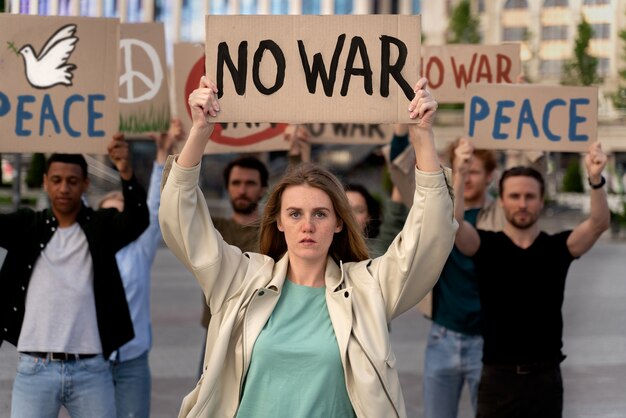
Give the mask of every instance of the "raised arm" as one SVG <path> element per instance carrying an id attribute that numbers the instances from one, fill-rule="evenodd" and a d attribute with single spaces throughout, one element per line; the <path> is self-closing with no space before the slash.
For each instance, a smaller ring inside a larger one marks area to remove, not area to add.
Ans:
<path id="1" fill-rule="evenodd" d="M 210 118 L 217 115 L 219 108 L 216 95 L 217 89 L 213 83 L 203 77 L 198 88 L 188 97 L 192 113 L 193 123 L 187 140 L 177 160 L 172 163 L 172 168 L 164 182 L 159 213 L 159 220 L 164 241 L 172 252 L 194 275 L 201 286 L 213 314 L 221 309 L 224 303 L 242 283 L 249 259 L 236 247 L 228 245 L 214 227 L 204 196 L 198 185 L 201 158 L 214 126 Z"/>
<path id="2" fill-rule="evenodd" d="M 576 257 L 580 256 L 589 250 L 595 243 L 602 233 L 608 229 L 610 225 L 610 213 L 608 205 L 606 193 L 603 185 L 605 181 L 601 174 L 607 162 L 607 157 L 602 150 L 600 142 L 596 141 L 590 145 L 587 155 L 585 157 L 585 164 L 589 178 L 589 182 L 591 186 L 590 195 L 590 216 L 575 228 L 568 238 L 567 243 L 568 248 L 572 256 Z M 594 188 L 593 185 L 600 186 Z"/>
<path id="3" fill-rule="evenodd" d="M 309 132 L 304 125 L 299 125 L 289 124 L 285 130 L 283 136 L 285 141 L 289 142 L 289 149 L 287 155 L 290 166 L 294 166 L 303 162 L 311 162 L 311 145 L 309 141 Z"/>
<path id="4" fill-rule="evenodd" d="M 478 251 L 480 244 L 480 238 L 478 233 L 472 224 L 464 220 L 465 205 L 464 198 L 464 189 L 466 178 L 472 163 L 473 155 L 473 147 L 467 138 L 461 138 L 458 145 L 454 151 L 455 155 L 453 169 L 453 185 L 454 193 L 456 197 L 455 201 L 454 212 L 455 218 L 459 224 L 459 228 L 456 234 L 455 245 L 462 253 L 468 256 L 472 256 Z"/>
<path id="5" fill-rule="evenodd" d="M 380 287 L 386 306 L 387 319 L 390 320 L 414 306 L 430 291 L 436 282 L 453 245 L 456 224 L 453 217 L 453 202 L 445 173 L 440 165 L 434 142 L 434 134 L 432 129 L 437 103 L 426 89 L 427 81 L 421 78 L 416 87 L 416 95 L 408 110 L 412 118 L 419 117 L 420 122 L 410 127 L 411 141 L 416 154 L 415 189 L 411 209 L 402 230 L 389 246 L 385 254 L 369 262 L 368 269 Z"/>
<path id="6" fill-rule="evenodd" d="M 416 159 L 416 167 L 420 170 L 429 173 L 437 172 L 441 170 L 438 156 L 434 142 L 434 134 L 432 129 L 434 122 L 437 107 L 437 103 L 427 90 L 428 82 L 426 78 L 421 78 L 418 82 L 415 88 L 415 97 L 411 102 L 408 109 L 410 113 L 410 119 L 420 118 L 419 122 L 410 126 L 410 139 L 414 148 Z"/>
<path id="7" fill-rule="evenodd" d="M 147 203 L 150 215 L 150 222 L 149 226 L 139 239 L 140 245 L 142 250 L 149 260 L 153 260 L 161 240 L 161 232 L 159 224 L 158 215 L 160 204 L 160 191 L 163 172 L 165 163 L 167 158 L 173 151 L 175 144 L 182 139 L 183 133 L 182 125 L 180 119 L 171 119 L 168 131 L 153 135 L 152 138 L 155 142 L 156 148 L 155 160 L 149 182 L 147 197 Z"/>
<path id="8" fill-rule="evenodd" d="M 133 172 L 129 147 L 122 134 L 115 134 L 108 146 L 108 151 L 110 160 L 116 167 L 119 172 L 122 182 L 122 191 L 124 199 L 124 206 L 122 211 L 115 214 L 112 219 L 111 223 L 108 227 L 111 233 L 112 238 L 112 244 L 116 249 L 120 249 L 131 242 L 137 239 L 149 225 L 149 214 L 146 202 L 146 194 L 144 189 L 137 181 Z"/>
<path id="9" fill-rule="evenodd" d="M 213 131 L 215 123 L 209 120 L 209 116 L 215 117 L 220 110 L 217 98 L 217 85 L 203 76 L 200 81 L 199 87 L 190 94 L 188 101 L 191 110 L 193 123 L 189 136 L 176 162 L 184 168 L 189 168 L 198 165 L 200 162 L 207 144 Z"/>

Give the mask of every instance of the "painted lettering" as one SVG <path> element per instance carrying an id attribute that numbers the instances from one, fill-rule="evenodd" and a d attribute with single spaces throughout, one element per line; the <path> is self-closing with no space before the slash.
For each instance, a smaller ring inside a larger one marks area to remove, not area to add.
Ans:
<path id="1" fill-rule="evenodd" d="M 507 82 L 508 83 L 512 83 L 511 76 L 510 78 L 511 73 L 512 63 L 511 58 L 503 54 L 496 54 L 497 62 L 497 71 L 496 82 L 499 83 Z"/>
<path id="2" fill-rule="evenodd" d="M 535 121 L 533 116 L 531 104 L 529 99 L 524 99 L 521 107 L 519 120 L 516 137 L 519 141 L 522 135 L 523 125 L 528 124 L 532 131 L 532 135 L 536 138 L 539 136 L 539 132 L 538 127 Z"/>
<path id="3" fill-rule="evenodd" d="M 492 75 L 491 66 L 489 61 L 488 56 L 481 54 L 479 61 L 478 67 L 477 71 L 476 82 L 481 82 L 484 78 L 487 83 L 492 83 Z"/>
<path id="4" fill-rule="evenodd" d="M 46 137 L 65 134 L 75 138 L 83 136 L 83 132 L 90 137 L 104 137 L 106 133 L 101 129 L 97 129 L 100 120 L 104 118 L 104 114 L 99 111 L 99 104 L 104 102 L 107 97 L 103 94 L 92 94 L 85 96 L 78 94 L 74 94 L 67 97 L 57 109 L 50 94 L 45 94 L 39 98 L 33 95 L 19 95 L 12 99 L 0 91 L 0 117 L 14 117 L 14 130 L 16 137 L 32 137 L 35 130 L 35 136 Z M 86 117 L 73 116 L 80 110 L 86 113 Z M 14 115 L 11 114 L 12 100 L 16 102 Z M 77 124 L 84 124 L 84 132 L 79 129 Z"/>
<path id="5" fill-rule="evenodd" d="M 470 137 L 475 137 L 478 123 L 483 122 L 493 124 L 486 127 L 491 128 L 491 137 L 495 140 L 507 140 L 515 132 L 514 139 L 519 140 L 525 137 L 532 138 L 544 138 L 552 142 L 560 142 L 565 135 L 568 142 L 584 142 L 589 141 L 589 135 L 578 132 L 580 126 L 589 120 L 583 113 L 583 108 L 590 105 L 590 99 L 584 98 L 552 99 L 538 109 L 535 102 L 534 109 L 530 98 L 526 98 L 518 102 L 511 100 L 501 100 L 490 103 L 480 96 L 472 96 L 469 102 L 468 119 L 468 133 Z M 489 105 L 493 106 L 493 121 L 488 120 L 492 110 Z M 561 109 L 557 117 L 552 116 L 557 109 Z"/>
<path id="6" fill-rule="evenodd" d="M 578 135 L 576 132 L 576 128 L 578 124 L 585 122 L 588 118 L 578 115 L 577 110 L 578 105 L 589 105 L 590 101 L 586 98 L 573 98 L 571 102 L 569 110 L 569 127 L 568 132 L 570 141 L 588 141 L 589 139 L 588 135 Z"/>
<path id="7" fill-rule="evenodd" d="M 0 92 L 0 117 L 4 116 L 9 113 L 9 112 L 11 108 L 10 100 L 9 99 L 4 93 Z"/>
<path id="8" fill-rule="evenodd" d="M 18 136 L 27 136 L 31 135 L 31 130 L 24 129 L 23 124 L 24 120 L 29 120 L 33 118 L 33 114 L 25 109 L 24 107 L 26 103 L 33 103 L 36 101 L 35 96 L 29 95 L 19 95 L 18 98 L 18 102 L 16 112 L 16 117 L 15 134 Z"/>
<path id="9" fill-rule="evenodd" d="M 338 38 L 331 61 L 330 69 L 327 73 L 321 53 L 314 54 L 312 67 L 309 63 L 304 44 L 302 40 L 298 40 L 298 45 L 300 56 L 309 93 L 314 94 L 316 91 L 318 77 L 322 84 L 324 92 L 327 97 L 332 97 L 334 86 L 336 79 L 338 63 L 340 55 L 342 51 L 346 36 L 345 34 L 341 34 Z"/>
<path id="10" fill-rule="evenodd" d="M 429 81 L 429 86 L 434 89 L 439 88 L 443 84 L 444 78 L 444 68 L 443 63 L 440 58 L 434 56 L 429 58 L 429 60 L 426 66 L 426 77 Z M 433 66 L 436 66 L 436 70 L 437 78 L 433 75 Z"/>
<path id="11" fill-rule="evenodd" d="M 81 133 L 82 132 L 74 130 L 70 123 L 71 106 L 76 102 L 84 102 L 85 100 L 83 96 L 75 94 L 66 99 L 64 107 L 63 117 L 64 127 L 68 134 L 73 137 L 80 137 Z"/>
<path id="12" fill-rule="evenodd" d="M 325 129 L 325 124 L 307 124 L 307 129 L 311 136 L 316 137 L 316 138 L 321 136 Z"/>
<path id="13" fill-rule="evenodd" d="M 105 100 L 105 96 L 101 94 L 92 94 L 88 96 L 88 104 L 87 108 L 88 118 L 88 129 L 87 129 L 89 137 L 104 137 L 106 133 L 102 130 L 95 130 L 95 124 L 96 120 L 100 119 L 104 116 L 101 112 L 97 112 L 95 108 L 95 102 Z"/>
<path id="14" fill-rule="evenodd" d="M 472 56 L 471 62 L 468 70 L 464 64 L 459 64 L 458 67 L 455 58 L 451 56 L 451 61 L 454 78 L 456 87 L 459 88 L 466 86 L 471 80 L 474 72 L 474 66 L 476 61 L 477 55 L 475 52 Z"/>
<path id="15" fill-rule="evenodd" d="M 566 106 L 565 100 L 561 99 L 553 99 L 547 103 L 544 109 L 542 120 L 542 124 L 543 130 L 547 138 L 551 141 L 557 142 L 561 140 L 561 136 L 554 134 L 550 129 L 549 123 L 550 121 L 550 115 L 554 107 L 559 106 Z"/>
<path id="16" fill-rule="evenodd" d="M 286 66 L 285 57 L 279 46 L 273 40 L 264 40 L 260 42 L 253 59 L 253 81 L 258 91 L 263 94 L 270 95 L 277 91 L 282 87 L 284 83 Z M 276 64 L 276 76 L 274 84 L 272 87 L 265 87 L 260 79 L 260 69 L 261 61 L 266 50 L 270 52 L 274 59 Z"/>
<path id="17" fill-rule="evenodd" d="M 43 137 L 45 129 L 45 121 L 51 121 L 55 134 L 60 134 L 61 131 L 59 123 L 56 117 L 51 99 L 49 94 L 45 94 L 42 101 L 40 121 L 39 128 L 39 135 Z"/>
<path id="18" fill-rule="evenodd" d="M 469 120 L 469 127 L 468 132 L 470 137 L 474 136 L 476 122 L 481 121 L 487 118 L 490 112 L 489 104 L 486 100 L 478 96 L 473 96 L 470 101 Z"/>
<path id="19" fill-rule="evenodd" d="M 372 82 L 372 72 L 369 58 L 364 40 L 360 37 L 353 37 L 351 43 L 344 72 L 344 77 L 340 94 L 343 96 L 347 96 L 351 75 L 360 76 L 364 77 L 364 90 L 369 95 L 373 95 Z M 355 68 L 354 63 L 356 56 L 358 50 L 359 55 L 360 55 L 363 68 Z"/>
<path id="20" fill-rule="evenodd" d="M 396 81 L 404 93 L 408 100 L 412 100 L 415 95 L 412 87 L 404 78 L 401 73 L 407 59 L 408 51 L 405 43 L 398 39 L 387 35 L 380 36 L 381 44 L 381 66 L 380 93 L 382 97 L 388 97 L 389 93 L 389 76 L 391 75 Z M 398 51 L 398 57 L 395 63 L 391 65 L 391 44 L 395 45 Z"/>
<path id="21" fill-rule="evenodd" d="M 222 42 L 218 45 L 217 56 L 217 66 L 216 81 L 218 89 L 218 98 L 223 97 L 223 91 L 224 63 L 227 66 L 233 80 L 236 93 L 241 96 L 245 94 L 247 73 L 247 49 L 248 45 L 247 41 L 243 41 L 239 44 L 238 51 L 238 67 L 235 66 L 230 55 L 230 54 L 227 42 Z"/>

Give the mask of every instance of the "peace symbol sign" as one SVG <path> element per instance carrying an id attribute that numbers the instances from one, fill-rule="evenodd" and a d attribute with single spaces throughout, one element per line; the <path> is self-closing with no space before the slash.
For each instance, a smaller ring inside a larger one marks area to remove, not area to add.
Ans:
<path id="1" fill-rule="evenodd" d="M 163 79 L 163 71 L 158 54 L 154 48 L 149 44 L 141 40 L 129 38 L 120 40 L 120 47 L 123 53 L 124 67 L 124 74 L 120 75 L 119 83 L 120 91 L 118 99 L 120 103 L 134 103 L 149 100 L 156 96 L 160 89 Z M 153 79 L 142 73 L 133 69 L 133 62 L 132 58 L 133 52 L 133 47 L 139 48 L 143 51 L 150 61 L 152 67 Z M 142 82 L 148 91 L 136 97 L 135 78 Z M 127 88 L 123 89 L 124 85 Z M 125 94 L 122 93 L 125 89 Z"/>

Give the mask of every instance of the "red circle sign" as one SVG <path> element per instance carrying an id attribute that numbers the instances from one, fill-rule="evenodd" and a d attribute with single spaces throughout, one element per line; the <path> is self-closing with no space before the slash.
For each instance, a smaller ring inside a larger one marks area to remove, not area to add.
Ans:
<path id="1" fill-rule="evenodd" d="M 274 124 L 269 127 L 242 137 L 233 137 L 225 135 L 223 126 L 218 122 L 210 139 L 215 142 L 223 145 L 234 146 L 245 146 L 261 142 L 275 137 L 284 132 L 288 124 L 282 123 Z M 205 73 L 205 56 L 203 55 L 192 67 L 187 78 L 185 85 L 185 97 L 188 97 L 197 87 L 200 79 Z M 191 119 L 191 110 L 187 100 L 185 106 L 188 114 Z"/>

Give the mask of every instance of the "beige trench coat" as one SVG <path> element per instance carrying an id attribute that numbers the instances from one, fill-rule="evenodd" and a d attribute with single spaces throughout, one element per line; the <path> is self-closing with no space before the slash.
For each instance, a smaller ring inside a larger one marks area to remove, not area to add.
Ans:
<path id="1" fill-rule="evenodd" d="M 384 255 L 372 260 L 338 264 L 329 257 L 325 273 L 327 306 L 340 351 L 348 395 L 358 418 L 406 417 L 405 409 L 393 353 L 390 348 L 387 324 L 395 317 L 414 306 L 434 285 L 453 245 L 457 224 L 453 217 L 453 201 L 446 178 L 442 173 L 423 173 L 416 170 L 416 185 L 414 203 L 403 229 Z M 288 256 L 276 262 L 269 257 L 254 253 L 243 253 L 237 248 L 226 244 L 214 228 L 202 193 L 198 186 L 199 166 L 187 169 L 174 163 L 163 188 L 159 217 L 164 239 L 170 249 L 194 275 L 202 288 L 212 312 L 212 318 L 208 331 L 204 371 L 195 389 L 184 398 L 179 417 L 234 417 L 237 411 L 244 378 L 249 365 L 254 343 L 277 303 L 288 269 Z"/>

